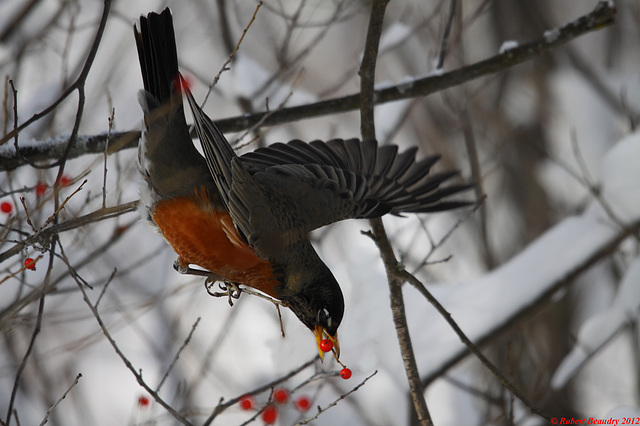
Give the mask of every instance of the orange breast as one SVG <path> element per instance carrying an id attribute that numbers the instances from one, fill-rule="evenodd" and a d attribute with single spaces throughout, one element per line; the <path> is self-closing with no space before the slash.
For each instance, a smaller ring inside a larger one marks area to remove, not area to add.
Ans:
<path id="1" fill-rule="evenodd" d="M 152 215 L 154 221 L 160 229 L 164 237 L 180 257 L 183 263 L 196 265 L 236 283 L 244 284 L 274 296 L 275 279 L 269 262 L 257 257 L 251 248 L 243 242 L 235 227 L 228 212 L 202 208 L 193 199 L 182 197 L 159 201 L 154 207 Z"/>

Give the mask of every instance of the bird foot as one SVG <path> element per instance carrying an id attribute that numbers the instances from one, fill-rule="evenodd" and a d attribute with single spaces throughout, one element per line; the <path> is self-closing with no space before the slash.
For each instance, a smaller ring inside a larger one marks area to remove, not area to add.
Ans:
<path id="1" fill-rule="evenodd" d="M 210 295 L 216 297 L 223 297 L 227 296 L 230 306 L 233 306 L 233 299 L 239 299 L 242 290 L 237 283 L 234 283 L 223 279 L 215 274 L 211 274 L 205 281 L 205 287 Z M 222 292 L 214 291 L 214 286 L 217 281 L 219 287 Z"/>
<path id="2" fill-rule="evenodd" d="M 174 261 L 173 266 L 174 270 L 181 274 L 189 274 L 191 269 L 188 264 L 183 263 L 182 259 L 179 257 Z"/>

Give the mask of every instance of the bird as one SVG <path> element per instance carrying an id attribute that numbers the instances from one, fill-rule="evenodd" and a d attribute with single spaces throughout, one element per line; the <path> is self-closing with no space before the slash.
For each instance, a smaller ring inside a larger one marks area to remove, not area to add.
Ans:
<path id="1" fill-rule="evenodd" d="M 322 359 L 321 342 L 330 339 L 336 359 L 340 357 L 338 331 L 346 307 L 339 283 L 313 247 L 309 236 L 311 231 L 334 222 L 352 218 L 377 218 L 386 214 L 429 213 L 454 209 L 469 205 L 471 201 L 448 198 L 472 187 L 470 183 L 458 182 L 459 171 L 431 172 L 440 157 L 435 155 L 416 160 L 416 146 L 401 152 L 396 144 L 379 145 L 376 140 L 343 139 L 278 142 L 238 156 L 228 141 L 197 103 L 179 71 L 175 34 L 170 9 L 166 8 L 160 13 L 151 12 L 139 19 L 139 29 L 134 23 L 134 32 L 144 89 L 139 91 L 138 98 L 144 117 L 144 130 L 138 147 L 138 166 L 143 178 L 140 191 L 142 212 L 179 256 L 173 266 L 181 273 L 198 273 L 194 266 L 202 268 L 209 279 L 251 288 L 268 295 L 290 310 L 314 334 L 319 354 Z M 204 156 L 195 148 L 185 116 L 184 96 L 194 117 L 194 125 Z"/>

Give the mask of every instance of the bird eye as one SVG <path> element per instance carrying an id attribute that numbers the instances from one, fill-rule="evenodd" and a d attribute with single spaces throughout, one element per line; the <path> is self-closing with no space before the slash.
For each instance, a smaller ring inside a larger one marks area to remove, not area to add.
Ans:
<path id="1" fill-rule="evenodd" d="M 320 324 L 325 324 L 328 326 L 326 327 L 331 327 L 332 320 L 331 317 L 330 312 L 325 308 L 322 309 L 317 312 L 317 323 Z"/>

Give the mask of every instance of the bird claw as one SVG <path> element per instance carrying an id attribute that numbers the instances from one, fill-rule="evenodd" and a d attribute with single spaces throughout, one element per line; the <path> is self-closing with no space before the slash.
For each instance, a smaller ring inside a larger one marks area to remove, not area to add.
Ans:
<path id="1" fill-rule="evenodd" d="M 181 274 L 195 275 L 200 276 L 205 276 L 205 288 L 210 295 L 217 297 L 221 297 L 228 296 L 229 306 L 233 306 L 233 299 L 239 299 L 242 290 L 238 284 L 231 282 L 216 274 L 207 271 L 191 268 L 188 263 L 184 263 L 180 257 L 174 261 L 173 266 L 175 270 Z M 219 281 L 219 286 L 222 292 L 214 291 L 214 284 Z"/>
<path id="2" fill-rule="evenodd" d="M 184 275 L 185 274 L 189 274 L 191 270 L 191 269 L 188 265 L 183 263 L 181 258 L 179 257 L 174 261 L 173 266 L 173 268 L 179 273 Z"/>
<path id="3" fill-rule="evenodd" d="M 227 296 L 230 306 L 233 306 L 233 299 L 239 299 L 240 295 L 242 291 L 238 284 L 228 281 L 219 279 L 218 275 L 213 275 L 208 277 L 205 281 L 205 286 L 208 292 L 211 296 L 218 297 L 222 297 Z M 222 292 L 215 291 L 213 290 L 215 282 L 219 282 L 218 286 Z"/>

